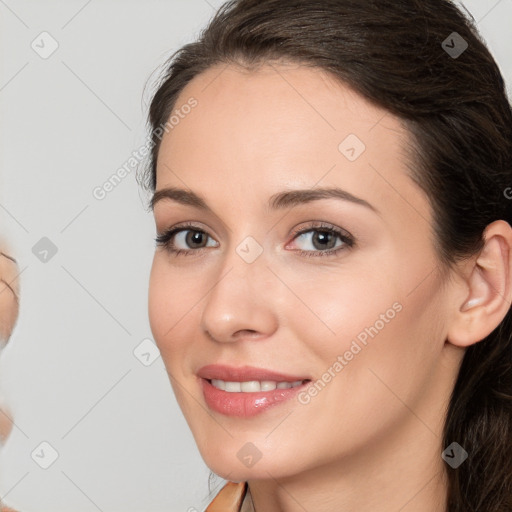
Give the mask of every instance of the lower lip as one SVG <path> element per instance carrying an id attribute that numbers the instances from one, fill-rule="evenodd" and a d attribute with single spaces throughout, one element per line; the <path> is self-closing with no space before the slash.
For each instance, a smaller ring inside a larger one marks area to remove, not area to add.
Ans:
<path id="1" fill-rule="evenodd" d="M 265 411 L 292 398 L 307 385 L 309 381 L 302 384 L 296 387 L 284 389 L 276 389 L 271 391 L 246 393 L 244 392 L 227 392 L 214 387 L 208 380 L 201 378 L 202 389 L 207 406 L 212 410 L 228 416 L 243 417 L 252 417 Z"/>

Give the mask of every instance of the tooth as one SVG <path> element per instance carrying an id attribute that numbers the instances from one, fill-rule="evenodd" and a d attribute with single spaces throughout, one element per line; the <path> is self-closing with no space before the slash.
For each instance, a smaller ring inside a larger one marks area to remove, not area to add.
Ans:
<path id="1" fill-rule="evenodd" d="M 230 392 L 240 392 L 241 390 L 241 383 L 239 382 L 225 382 L 225 391 Z"/>
<path id="2" fill-rule="evenodd" d="M 261 391 L 268 391 L 276 389 L 276 385 L 277 385 L 275 381 L 262 381 L 260 385 L 261 387 Z"/>
<path id="3" fill-rule="evenodd" d="M 225 382 L 219 379 L 212 379 L 211 384 L 215 387 L 222 390 L 225 390 Z"/>
<path id="4" fill-rule="evenodd" d="M 287 389 L 299 386 L 305 381 L 300 380 L 292 382 L 260 381 L 228 382 L 218 379 L 212 379 L 211 384 L 218 389 L 229 392 L 245 392 L 247 393 L 265 391 L 271 391 L 277 389 Z"/>
<path id="5" fill-rule="evenodd" d="M 259 381 L 247 381 L 241 383 L 241 391 L 244 392 L 258 392 L 261 390 L 260 383 Z"/>

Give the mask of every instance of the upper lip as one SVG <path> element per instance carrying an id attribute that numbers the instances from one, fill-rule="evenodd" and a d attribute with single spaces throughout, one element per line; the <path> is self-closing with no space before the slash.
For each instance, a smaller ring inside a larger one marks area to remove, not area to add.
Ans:
<path id="1" fill-rule="evenodd" d="M 217 379 L 229 382 L 262 381 L 291 382 L 295 382 L 301 380 L 309 380 L 309 378 L 304 376 L 295 376 L 261 368 L 251 367 L 252 366 L 234 367 L 225 365 L 213 364 L 204 366 L 197 372 L 198 376 L 206 380 Z"/>

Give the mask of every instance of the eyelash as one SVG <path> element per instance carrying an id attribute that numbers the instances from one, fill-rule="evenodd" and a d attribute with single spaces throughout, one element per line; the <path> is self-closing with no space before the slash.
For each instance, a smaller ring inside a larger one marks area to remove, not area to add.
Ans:
<path id="1" fill-rule="evenodd" d="M 345 244 L 336 248 L 324 250 L 315 250 L 311 251 L 299 250 L 296 251 L 302 256 L 313 257 L 333 256 L 340 251 L 348 248 L 352 248 L 355 244 L 355 240 L 346 232 L 341 230 L 330 224 L 324 222 L 320 222 L 305 228 L 303 227 L 292 232 L 294 241 L 300 235 L 314 231 L 336 235 Z M 171 241 L 174 236 L 182 231 L 195 231 L 209 236 L 206 232 L 195 225 L 191 223 L 186 223 L 170 229 L 157 236 L 155 239 L 157 246 L 164 247 L 167 251 L 175 256 L 183 255 L 186 256 L 202 252 L 206 248 L 192 249 L 188 250 L 180 249 L 174 249 L 174 245 Z"/>

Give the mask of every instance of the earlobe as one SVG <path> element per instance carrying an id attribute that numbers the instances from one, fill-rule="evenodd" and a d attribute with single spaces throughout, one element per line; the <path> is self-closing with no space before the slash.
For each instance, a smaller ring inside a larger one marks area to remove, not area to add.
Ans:
<path id="1" fill-rule="evenodd" d="M 501 323 L 511 305 L 512 246 L 512 229 L 507 222 L 500 220 L 488 225 L 484 233 L 485 245 L 467 273 L 464 285 L 466 290 L 464 299 L 454 317 L 447 336 L 448 342 L 461 347 L 467 347 L 485 338 Z"/>

